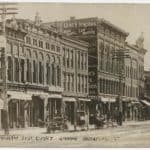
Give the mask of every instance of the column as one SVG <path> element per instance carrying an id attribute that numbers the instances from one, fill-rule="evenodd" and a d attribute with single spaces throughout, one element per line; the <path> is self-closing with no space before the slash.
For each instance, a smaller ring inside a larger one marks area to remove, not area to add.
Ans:
<path id="1" fill-rule="evenodd" d="M 47 96 L 44 100 L 44 121 L 46 121 L 48 113 L 47 115 L 47 108 L 48 102 L 48 98 Z"/>

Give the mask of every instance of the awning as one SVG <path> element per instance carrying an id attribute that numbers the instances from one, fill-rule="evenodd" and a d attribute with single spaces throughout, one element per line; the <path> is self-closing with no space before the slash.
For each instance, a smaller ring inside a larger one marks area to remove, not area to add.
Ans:
<path id="1" fill-rule="evenodd" d="M 48 93 L 40 92 L 38 92 L 34 91 L 36 92 L 30 91 L 26 92 L 32 97 L 33 96 L 37 96 L 42 99 L 44 99 L 48 97 L 49 96 Z"/>
<path id="2" fill-rule="evenodd" d="M 143 102 L 145 105 L 150 106 L 150 102 L 149 102 L 145 100 L 140 101 Z"/>
<path id="3" fill-rule="evenodd" d="M 101 101 L 105 103 L 108 102 L 116 102 L 116 99 L 115 98 L 111 98 L 101 97 Z"/>
<path id="4" fill-rule="evenodd" d="M 87 101 L 88 102 L 92 100 L 85 98 L 80 98 L 77 100 L 82 101 Z"/>
<path id="5" fill-rule="evenodd" d="M 77 100 L 75 98 L 71 97 L 63 97 L 63 101 L 68 102 L 75 102 Z"/>
<path id="6" fill-rule="evenodd" d="M 0 109 L 4 109 L 4 102 L 1 98 L 0 101 Z"/>
<path id="7" fill-rule="evenodd" d="M 50 94 L 49 93 L 48 98 L 51 98 L 56 99 L 54 98 L 58 99 L 62 99 L 62 95 L 58 94 Z"/>
<path id="8" fill-rule="evenodd" d="M 21 100 L 32 100 L 32 99 L 31 95 L 28 94 L 24 92 L 12 91 L 8 91 L 7 93 L 10 97 L 10 99 Z"/>

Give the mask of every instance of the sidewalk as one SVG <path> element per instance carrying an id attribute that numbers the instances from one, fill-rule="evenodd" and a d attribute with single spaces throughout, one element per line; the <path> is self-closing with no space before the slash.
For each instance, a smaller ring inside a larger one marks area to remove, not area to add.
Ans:
<path id="1" fill-rule="evenodd" d="M 38 135 L 40 134 L 44 136 L 46 133 L 47 135 L 46 131 L 46 127 L 42 128 L 38 127 L 31 127 L 27 128 L 22 128 L 10 129 L 10 135 L 24 135 L 28 136 L 33 135 Z M 129 121 L 123 122 L 123 125 L 121 126 L 115 126 L 114 128 L 125 128 L 129 126 L 134 126 L 132 127 L 139 126 L 146 126 L 150 125 L 150 120 L 146 121 Z M 104 128 L 97 129 L 100 130 L 107 130 L 108 128 L 110 129 L 112 128 L 113 130 L 113 127 L 111 126 L 107 127 L 106 124 Z M 92 125 L 90 126 L 89 124 L 89 130 L 96 130 L 95 129 L 94 125 Z M 0 130 L 0 135 L 4 135 L 4 130 Z M 58 134 L 64 132 L 62 131 L 55 131 L 57 132 L 54 132 Z M 80 131 L 79 127 L 77 131 L 71 130 L 74 132 L 80 132 L 81 130 Z M 88 131 L 88 130 L 85 130 L 85 132 Z"/>

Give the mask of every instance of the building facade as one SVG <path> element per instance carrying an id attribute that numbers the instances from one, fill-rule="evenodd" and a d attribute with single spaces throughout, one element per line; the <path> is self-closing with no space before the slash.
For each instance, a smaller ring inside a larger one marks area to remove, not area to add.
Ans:
<path id="1" fill-rule="evenodd" d="M 73 39 L 69 39 L 69 38 L 59 33 L 53 28 L 49 28 L 41 24 L 40 16 L 37 13 L 34 21 L 22 19 L 17 19 L 13 18 L 6 21 L 6 38 L 7 42 L 6 46 L 7 58 L 7 90 L 8 100 L 9 124 L 10 128 L 19 128 L 37 126 L 43 126 L 46 121 L 54 119 L 56 117 L 65 117 L 66 112 L 68 108 L 65 104 L 66 99 L 65 97 L 72 97 L 73 101 L 88 101 L 87 97 L 88 91 L 88 74 L 86 68 L 88 65 L 86 57 L 87 57 L 88 47 L 87 43 Z M 79 51 L 84 58 L 84 62 L 82 61 L 84 67 L 79 69 L 76 65 L 77 57 L 76 56 Z M 1 64 L 1 72 L 3 72 L 3 67 Z M 1 86 L 3 86 L 3 82 L 1 77 Z M 67 120 L 70 120 L 70 116 L 67 116 Z M 75 117 L 70 121 L 74 122 L 76 115 Z M 3 120 L 2 122 L 2 129 L 3 127 Z M 79 83 L 80 79 L 82 81 Z M 77 87 L 78 84 L 79 90 Z"/>
<path id="2" fill-rule="evenodd" d="M 142 117 L 141 106 L 140 101 L 139 100 L 143 99 L 144 93 L 144 55 L 146 54 L 147 50 L 145 50 L 143 46 L 141 46 L 142 43 L 143 45 L 144 40 L 143 36 L 142 35 L 137 39 L 136 44 L 137 45 L 132 45 L 128 43 L 126 44 L 126 48 L 129 52 L 129 56 L 128 59 L 125 59 L 125 79 L 124 96 L 127 98 L 128 102 L 126 109 L 127 110 L 125 116 L 126 114 L 126 118 L 130 120 L 137 120 L 141 118 Z M 139 42 L 142 41 L 141 43 L 139 46 Z"/>
<path id="3" fill-rule="evenodd" d="M 130 103 L 138 103 L 138 99 L 142 98 L 143 94 L 144 86 L 144 56 L 146 52 L 143 46 L 144 39 L 142 34 L 136 41 L 136 45 L 132 45 L 126 42 L 126 38 L 130 35 L 127 32 L 104 19 L 100 19 L 95 17 L 90 18 L 76 19 L 75 17 L 71 17 L 70 20 L 54 22 L 52 23 L 46 23 L 47 26 L 55 26 L 59 31 L 64 33 L 69 36 L 79 38 L 77 39 L 83 40 L 89 43 L 88 58 L 89 87 L 89 95 L 92 100 L 91 102 L 90 111 L 91 118 L 90 120 L 91 124 L 93 121 L 92 116 L 99 110 L 103 115 L 109 116 L 108 112 L 111 112 L 112 118 L 113 118 L 115 111 L 116 104 L 116 100 L 119 94 L 121 92 L 123 102 L 122 105 L 123 116 L 124 120 L 128 118 L 132 119 L 137 118 L 138 112 L 134 112 L 134 108 L 130 109 L 132 116 L 132 118 L 127 108 Z M 119 52 L 119 51 L 124 53 L 123 62 L 123 68 L 120 68 L 120 62 L 114 57 L 114 53 Z M 122 70 L 124 74 L 120 74 L 120 70 Z M 128 51 L 127 57 L 126 55 L 125 51 Z M 121 82 L 120 80 L 120 76 L 122 76 Z M 121 91 L 120 90 L 120 86 L 122 87 Z"/>
<path id="4" fill-rule="evenodd" d="M 50 26 L 52 25 L 54 26 L 62 32 L 72 37 L 75 37 L 81 40 L 83 40 L 89 43 L 88 60 L 89 85 L 89 95 L 92 100 L 90 108 L 90 113 L 91 117 L 90 122 L 93 123 L 92 115 L 93 116 L 95 116 L 96 112 L 100 110 L 102 114 L 106 115 L 108 111 L 108 108 L 111 113 L 114 109 L 114 102 L 115 102 L 119 92 L 119 62 L 115 59 L 113 59 L 113 54 L 116 50 L 120 50 L 125 49 L 125 44 L 126 38 L 128 35 L 128 33 L 118 27 L 103 19 L 95 18 L 90 18 L 76 19 L 73 17 L 71 17 L 70 20 L 51 23 L 49 23 L 45 24 Z M 99 101 L 101 102 L 99 105 Z M 124 84 L 126 83 L 121 83 Z"/>
<path id="5" fill-rule="evenodd" d="M 62 40 L 62 57 L 63 63 L 62 61 L 63 67 L 63 72 L 62 76 L 63 80 L 63 100 L 65 101 L 66 111 L 65 109 L 66 115 L 67 119 L 68 118 L 70 126 L 70 125 L 74 125 L 75 129 L 81 125 L 82 124 L 81 117 L 85 120 L 83 125 L 87 126 L 89 115 L 89 108 L 88 104 L 90 100 L 88 98 L 88 44 L 85 42 L 77 40 L 74 40 L 63 35 Z"/>

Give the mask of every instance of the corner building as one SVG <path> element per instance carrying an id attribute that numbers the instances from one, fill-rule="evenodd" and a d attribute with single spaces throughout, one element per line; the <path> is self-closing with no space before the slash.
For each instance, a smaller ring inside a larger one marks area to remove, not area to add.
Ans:
<path id="1" fill-rule="evenodd" d="M 69 38 L 57 32 L 55 28 L 49 28 L 42 24 L 39 15 L 37 14 L 34 21 L 23 19 L 18 19 L 14 18 L 7 20 L 6 25 L 6 37 L 7 43 L 6 47 L 7 57 L 7 86 L 9 121 L 10 128 L 23 128 L 28 127 L 43 126 L 46 121 L 54 119 L 54 117 L 66 117 L 69 123 L 76 127 L 78 125 L 77 121 L 79 120 L 81 112 L 88 114 L 88 108 L 87 103 L 89 100 L 87 96 L 88 92 L 88 75 L 87 68 L 88 64 L 87 60 L 88 44 L 85 42 Z M 77 60 L 81 66 L 80 70 L 76 65 Z M 78 59 L 78 53 L 80 53 L 82 59 Z M 0 84 L 2 85 L 2 73 L 1 76 L 1 80 Z M 3 72 L 3 67 L 1 63 L 1 69 Z M 74 111 L 74 113 L 70 113 L 70 111 Z M 2 120 L 2 128 L 4 126 Z M 88 118 L 86 122 L 88 122 Z"/>

